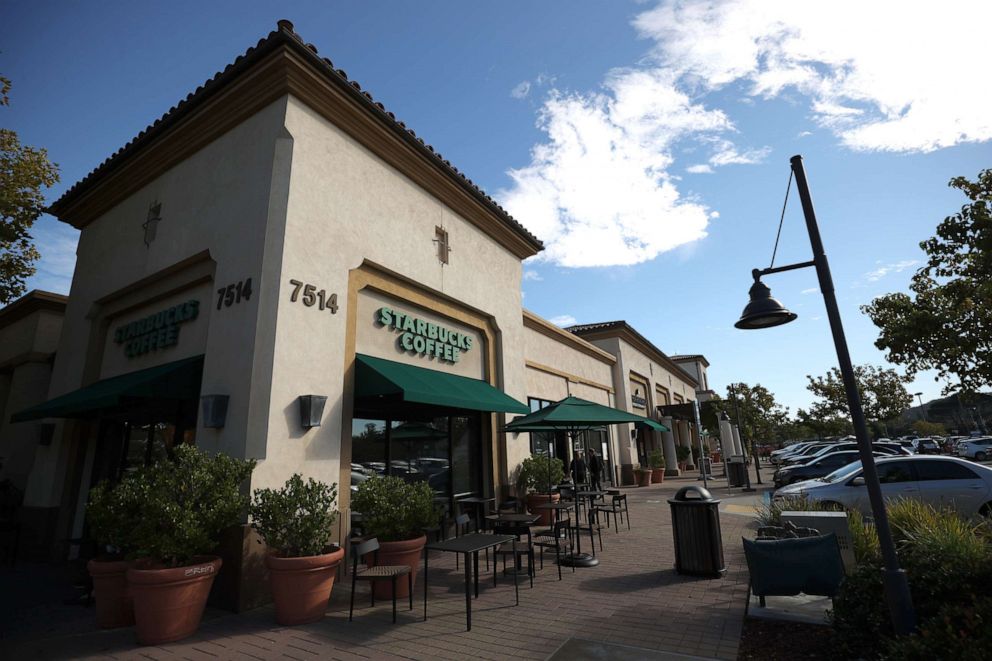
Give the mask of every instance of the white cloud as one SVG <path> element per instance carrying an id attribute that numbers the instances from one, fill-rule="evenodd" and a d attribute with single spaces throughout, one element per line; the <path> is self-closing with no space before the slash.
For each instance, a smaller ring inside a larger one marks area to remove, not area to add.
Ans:
<path id="1" fill-rule="evenodd" d="M 804 295 L 816 293 L 819 293 L 820 291 L 818 287 L 811 287 L 813 288 L 808 288 L 801 291 L 800 293 Z"/>
<path id="2" fill-rule="evenodd" d="M 517 99 L 522 99 L 528 96 L 531 88 L 531 84 L 530 81 L 522 81 L 511 90 L 510 96 Z"/>
<path id="3" fill-rule="evenodd" d="M 538 124 L 549 140 L 532 148 L 530 165 L 508 171 L 514 185 L 499 194 L 508 210 L 546 242 L 546 249 L 538 258 L 571 267 L 628 265 L 650 260 L 663 252 L 706 236 L 708 208 L 699 203 L 682 197 L 667 172 L 673 161 L 670 148 L 677 139 L 699 133 L 728 131 L 732 126 L 725 114 L 697 104 L 677 88 L 665 70 L 628 70 L 612 71 L 601 92 L 583 95 L 552 92 L 542 107 Z"/>
<path id="4" fill-rule="evenodd" d="M 557 326 L 562 327 L 567 327 L 576 324 L 576 319 L 573 315 L 563 314 L 548 319 L 549 322 Z"/>
<path id="5" fill-rule="evenodd" d="M 539 281 L 543 280 L 543 278 L 538 271 L 531 269 L 525 269 L 523 273 L 522 279 L 525 281 Z"/>
<path id="6" fill-rule="evenodd" d="M 503 204 L 548 246 L 538 259 L 569 267 L 632 265 L 705 237 L 710 210 L 702 200 L 682 194 L 674 168 L 678 142 L 695 142 L 694 161 L 680 168 L 697 175 L 723 166 L 759 163 L 769 155 L 769 148 L 748 146 L 729 116 L 716 103 L 760 102 L 780 96 L 805 108 L 816 124 L 833 132 L 843 145 L 855 150 L 928 151 L 960 143 L 992 140 L 992 87 L 975 79 L 988 24 L 992 24 L 992 4 L 951 0 L 940 4 L 840 1 L 829 3 L 797 2 L 793 0 L 666 0 L 636 16 L 632 22 L 641 35 L 653 41 L 649 54 L 635 66 L 610 71 L 599 89 L 581 93 L 551 89 L 540 108 L 537 124 L 546 137 L 531 149 L 529 164 L 508 171 L 512 184 L 498 194 Z M 541 76 L 529 85 L 555 84 Z"/>
<path id="7" fill-rule="evenodd" d="M 919 260 L 905 260 L 897 262 L 883 265 L 865 274 L 866 281 L 875 282 L 881 279 L 891 273 L 899 273 L 919 263 Z"/>
<path id="8" fill-rule="evenodd" d="M 37 272 L 26 282 L 28 290 L 39 289 L 62 294 L 69 294 L 76 258 L 76 251 L 79 235 L 77 230 L 50 217 L 44 215 L 36 224 L 32 231 L 37 248 L 41 255 L 41 259 L 37 264 Z"/>
<path id="9" fill-rule="evenodd" d="M 817 3 L 788 0 L 732 0 L 720 2 L 688 0 L 664 3 L 636 17 L 634 23 L 642 35 L 656 40 L 654 55 L 657 66 L 674 71 L 706 92 L 740 81 L 748 83 L 750 96 L 770 98 L 792 89 L 807 97 L 815 121 L 833 131 L 845 145 L 855 150 L 928 151 L 961 143 L 992 139 L 992 87 L 976 81 L 974 63 L 982 61 L 988 24 L 992 24 L 992 3 L 954 0 L 939 3 L 865 2 L 850 0 Z"/>

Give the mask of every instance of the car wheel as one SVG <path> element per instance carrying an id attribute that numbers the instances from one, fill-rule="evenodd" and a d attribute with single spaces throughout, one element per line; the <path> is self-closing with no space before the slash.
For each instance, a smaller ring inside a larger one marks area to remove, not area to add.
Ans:
<path id="1" fill-rule="evenodd" d="M 984 504 L 979 510 L 979 514 L 983 517 L 987 519 L 992 518 L 992 502 Z"/>
<path id="2" fill-rule="evenodd" d="M 985 451 L 980 451 L 975 454 L 975 457 L 976 461 L 984 461 L 987 459 L 987 455 Z"/>

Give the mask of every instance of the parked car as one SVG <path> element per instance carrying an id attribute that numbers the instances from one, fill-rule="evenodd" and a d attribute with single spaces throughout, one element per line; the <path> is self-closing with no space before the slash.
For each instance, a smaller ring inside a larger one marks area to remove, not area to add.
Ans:
<path id="1" fill-rule="evenodd" d="M 794 453 L 803 449 L 814 443 L 815 442 L 800 442 L 772 451 L 770 458 L 771 463 L 778 464 L 782 456 Z"/>
<path id="2" fill-rule="evenodd" d="M 974 459 L 977 461 L 984 461 L 992 455 L 992 437 L 964 439 L 959 442 L 957 448 L 957 456 Z"/>
<path id="3" fill-rule="evenodd" d="M 825 476 L 842 467 L 859 460 L 859 452 L 855 449 L 846 449 L 842 451 L 830 452 L 819 456 L 804 464 L 785 466 L 777 470 L 773 476 L 773 481 L 776 488 L 791 484 Z M 881 455 L 876 453 L 876 456 L 887 456 Z"/>
<path id="4" fill-rule="evenodd" d="M 808 463 L 814 459 L 833 453 L 843 451 L 855 451 L 859 448 L 856 442 L 846 442 L 844 443 L 838 443 L 825 446 L 805 456 L 794 456 L 783 461 L 782 465 L 786 466 L 793 465 L 802 465 Z M 906 450 L 896 443 L 876 443 L 872 443 L 873 453 L 880 455 L 909 455 L 913 453 Z"/>
<path id="5" fill-rule="evenodd" d="M 833 443 L 829 443 L 817 442 L 809 445 L 797 451 L 780 456 L 778 463 L 783 464 L 787 463 L 791 460 L 798 458 L 811 456 L 822 449 L 834 445 Z"/>
<path id="6" fill-rule="evenodd" d="M 881 458 L 876 461 L 883 498 L 890 500 L 898 498 L 914 498 L 941 508 L 952 508 L 964 516 L 992 516 L 992 469 L 957 458 L 915 455 L 910 457 Z M 790 497 L 804 497 L 813 501 L 859 511 L 866 515 L 872 514 L 860 462 L 854 462 L 824 477 L 786 486 L 775 492 L 773 498 L 778 500 Z"/>
<path id="7" fill-rule="evenodd" d="M 941 449 L 939 444 L 934 440 L 930 438 L 918 438 L 913 441 L 913 449 L 916 454 L 941 454 Z"/>

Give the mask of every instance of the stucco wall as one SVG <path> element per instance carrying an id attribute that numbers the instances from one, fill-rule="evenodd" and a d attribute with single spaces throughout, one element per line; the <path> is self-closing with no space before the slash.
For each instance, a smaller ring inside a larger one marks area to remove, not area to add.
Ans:
<path id="1" fill-rule="evenodd" d="M 252 443 L 252 435 L 265 432 L 248 423 L 252 397 L 267 399 L 267 392 L 252 392 L 253 379 L 265 381 L 264 367 L 254 360 L 257 320 L 271 315 L 272 303 L 266 299 L 265 281 L 278 273 L 265 273 L 263 258 L 267 236 L 273 175 L 279 175 L 274 150 L 282 134 L 286 98 L 275 102 L 139 190 L 83 229 L 77 249 L 77 261 L 49 393 L 52 398 L 105 376 L 101 356 L 109 326 L 96 301 L 111 296 L 141 297 L 142 289 L 128 293 L 127 287 L 205 251 L 214 265 L 212 283 L 206 286 L 197 323 L 206 326 L 205 360 L 202 391 L 230 395 L 230 406 L 226 426 L 219 430 L 197 429 L 197 443 L 205 449 L 243 456 L 262 443 Z M 25 503 L 35 507 L 59 506 L 63 487 L 62 467 L 70 459 L 71 444 L 58 438 L 66 423 L 61 423 L 52 446 L 39 448 Z M 255 292 L 250 299 L 217 311 L 214 289 L 252 277 Z M 153 202 L 162 204 L 156 238 L 146 247 L 142 225 Z M 157 353 L 158 363 L 173 361 L 185 350 L 182 339 L 174 350 Z"/>
<path id="2" fill-rule="evenodd" d="M 338 481 L 342 426 L 346 338 L 349 316 L 357 312 L 348 308 L 349 273 L 367 262 L 490 317 L 496 328 L 497 386 L 518 400 L 525 401 L 526 394 L 523 359 L 519 259 L 305 105 L 290 98 L 285 125 L 294 142 L 284 249 L 280 273 L 273 376 L 265 460 L 259 465 L 252 482 L 258 487 L 281 483 L 295 470 L 328 481 Z M 290 302 L 290 279 L 295 279 L 338 294 L 339 311 L 335 314 Z M 321 427 L 303 431 L 296 416 L 296 398 L 305 392 L 329 396 Z M 451 252 L 449 265 L 440 264 L 434 242 L 437 225 L 448 231 Z M 508 443 L 507 456 L 512 469 L 521 454 L 516 443 Z"/>

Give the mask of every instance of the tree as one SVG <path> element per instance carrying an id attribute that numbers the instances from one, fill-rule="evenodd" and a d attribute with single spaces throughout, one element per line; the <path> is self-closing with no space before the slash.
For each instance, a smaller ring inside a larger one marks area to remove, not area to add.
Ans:
<path id="1" fill-rule="evenodd" d="M 961 177 L 953 178 L 948 185 L 964 192 L 970 202 L 938 225 L 935 236 L 919 244 L 928 256 L 926 264 L 912 277 L 909 289 L 913 294 L 894 293 L 876 298 L 862 309 L 881 331 L 874 345 L 887 352 L 887 360 L 905 367 L 910 376 L 921 370 L 932 369 L 938 371 L 938 377 L 951 379 L 943 394 L 955 389 L 976 392 L 992 383 L 992 170 L 981 171 L 975 183 Z"/>
<path id="2" fill-rule="evenodd" d="M 877 367 L 869 365 L 856 365 L 854 369 L 855 378 L 861 397 L 865 418 L 870 422 L 880 422 L 892 419 L 898 416 L 912 404 L 912 397 L 903 384 L 910 379 L 898 374 L 894 369 Z M 846 392 L 839 368 L 834 367 L 824 376 L 815 378 L 807 375 L 808 382 L 807 389 L 821 399 L 811 405 L 810 416 L 824 420 L 839 416 L 851 417 Z"/>
<path id="3" fill-rule="evenodd" d="M 947 432 L 944 424 L 920 420 L 912 422 L 912 429 L 920 436 L 944 436 Z"/>
<path id="4" fill-rule="evenodd" d="M 833 436 L 853 435 L 853 426 L 850 418 L 835 414 L 829 414 L 823 415 L 802 409 L 798 409 L 795 423 L 796 431 L 794 438 L 807 438 L 812 437 L 821 438 Z"/>
<path id="5" fill-rule="evenodd" d="M 752 386 L 745 383 L 734 383 L 727 386 L 727 411 L 731 418 L 736 420 L 740 429 L 749 440 L 769 441 L 777 437 L 779 429 L 788 422 L 788 410 L 780 405 L 770 391 L 759 383 Z"/>
<path id="6" fill-rule="evenodd" d="M 16 133 L 8 129 L 0 129 L 0 243 L 0 304 L 6 304 L 24 293 L 26 279 L 36 272 L 34 264 L 40 257 L 29 231 L 37 219 L 45 210 L 42 189 L 53 186 L 59 179 L 57 165 L 49 162 L 46 150 L 21 145 Z M 0 76 L 0 105 L 5 106 L 9 105 L 10 80 Z"/>

